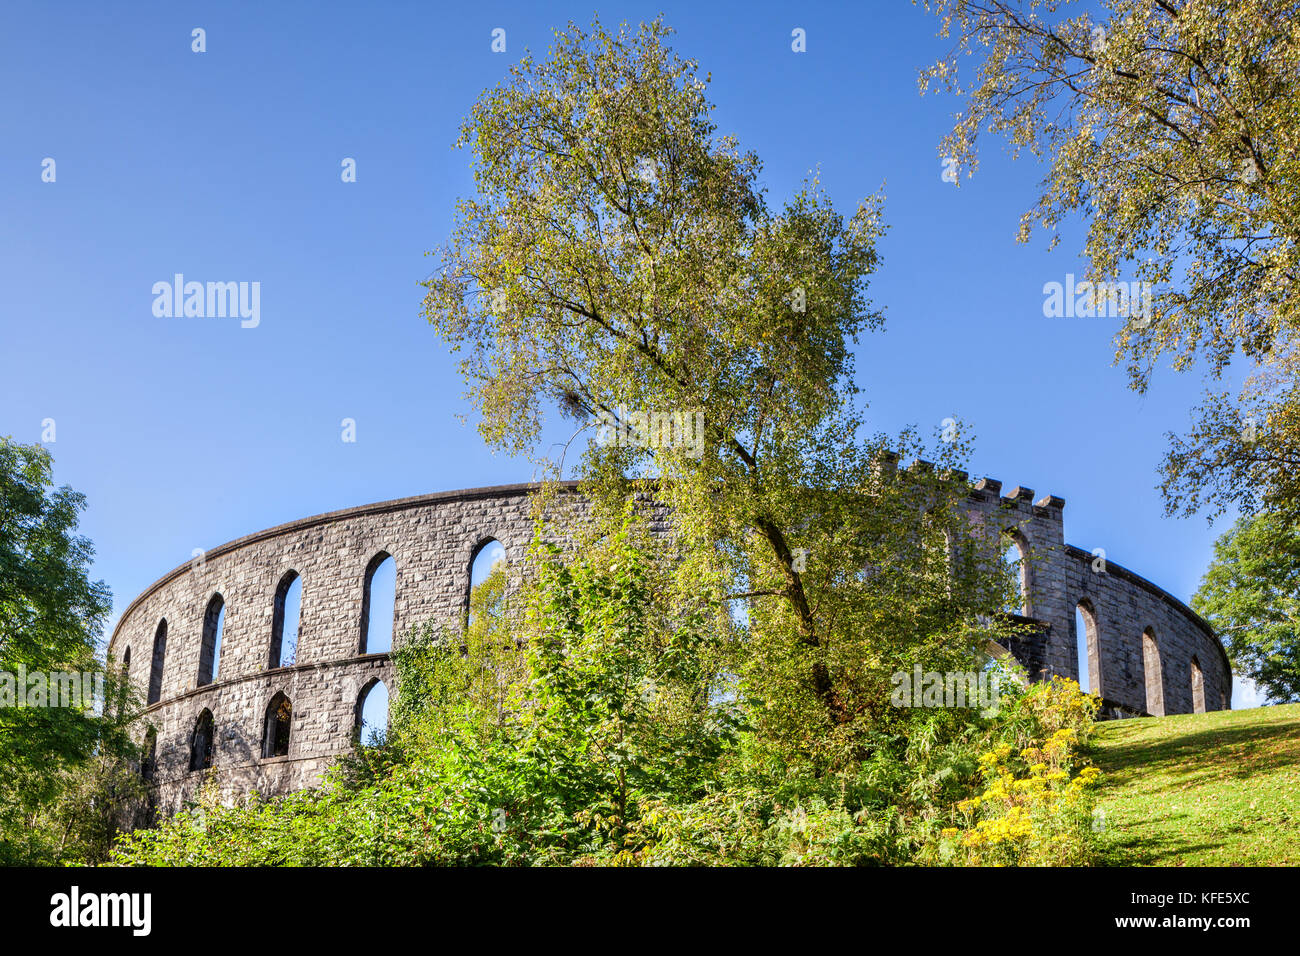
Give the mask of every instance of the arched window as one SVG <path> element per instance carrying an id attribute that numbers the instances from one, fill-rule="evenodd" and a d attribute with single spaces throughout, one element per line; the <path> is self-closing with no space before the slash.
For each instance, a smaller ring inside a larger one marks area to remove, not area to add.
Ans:
<path id="1" fill-rule="evenodd" d="M 209 684 L 218 679 L 221 644 L 225 613 L 224 600 L 218 592 L 211 599 L 204 615 L 197 684 L 199 687 Z"/>
<path id="2" fill-rule="evenodd" d="M 1008 569 L 1018 589 L 1018 597 L 1011 599 L 1003 610 L 1007 613 L 1026 616 L 1030 616 L 1029 599 L 1029 574 L 1027 541 L 1017 532 L 1008 529 L 1002 534 L 1003 562 Z"/>
<path id="3" fill-rule="evenodd" d="M 291 570 L 282 577 L 277 587 L 274 600 L 272 633 L 268 666 L 273 668 L 292 666 L 296 661 L 302 589 L 301 579 L 297 572 Z"/>
<path id="4" fill-rule="evenodd" d="M 288 756 L 289 750 L 292 715 L 292 704 L 283 692 L 279 692 L 272 699 L 266 710 L 262 754 L 263 758 Z"/>
<path id="5" fill-rule="evenodd" d="M 1193 713 L 1204 713 L 1206 709 L 1205 692 L 1203 674 L 1198 658 L 1194 655 L 1191 660 L 1191 682 Z"/>
<path id="6" fill-rule="evenodd" d="M 150 728 L 146 736 L 145 743 L 143 749 L 144 754 L 140 768 L 142 780 L 147 783 L 153 780 L 156 768 L 157 733 L 155 728 Z"/>
<path id="7" fill-rule="evenodd" d="M 359 696 L 356 708 L 355 729 L 359 743 L 363 746 L 378 746 L 383 744 L 386 739 L 388 724 L 389 695 L 386 687 L 382 681 L 376 679 L 369 682 L 362 690 Z"/>
<path id="8" fill-rule="evenodd" d="M 391 651 L 394 611 L 396 578 L 395 561 L 389 554 L 381 551 L 372 558 L 366 569 L 363 588 L 360 653 L 378 653 Z"/>
<path id="9" fill-rule="evenodd" d="M 951 530 L 947 528 L 940 528 L 939 533 L 932 536 L 927 535 L 926 561 L 927 569 L 932 568 L 946 578 L 945 589 L 951 595 L 954 578 L 957 572 L 957 555 L 954 554 L 953 537 Z M 942 520 L 932 512 L 927 514 L 928 523 L 932 525 Z"/>
<path id="10" fill-rule="evenodd" d="M 1014 654 L 1009 649 L 994 641 L 986 641 L 983 650 L 983 670 L 991 673 L 1002 671 L 1001 677 L 1009 677 L 1021 686 L 1027 686 L 1028 678 Z"/>
<path id="11" fill-rule="evenodd" d="M 200 715 L 196 723 L 192 736 L 190 754 L 190 772 L 207 769 L 212 766 L 214 746 L 214 725 L 212 712 L 205 708 Z"/>
<path id="12" fill-rule="evenodd" d="M 117 675 L 120 679 L 120 684 L 116 687 L 111 703 L 107 698 L 103 701 L 104 713 L 107 717 L 110 709 L 110 704 L 115 705 L 118 715 L 123 714 L 130 683 L 130 673 L 131 649 L 128 645 L 124 650 L 120 667 Z M 107 670 L 105 676 L 108 677 Z"/>
<path id="13" fill-rule="evenodd" d="M 163 671 L 166 649 L 167 625 L 166 619 L 162 619 L 157 627 L 153 644 L 147 699 L 147 704 L 151 705 L 160 701 Z"/>
<path id="14" fill-rule="evenodd" d="M 986 659 L 985 662 L 986 666 L 991 662 L 1001 661 L 1013 657 L 1006 648 L 994 641 L 986 641 L 983 650 Z"/>
<path id="15" fill-rule="evenodd" d="M 1095 695 L 1102 696 L 1098 649 L 1098 633 L 1095 611 L 1091 603 L 1085 599 L 1077 605 L 1075 617 L 1075 637 L 1079 684 L 1081 689 Z"/>
<path id="16" fill-rule="evenodd" d="M 1163 685 L 1159 650 L 1152 628 L 1147 628 L 1142 635 L 1143 664 L 1146 693 L 1146 711 L 1153 716 L 1164 716 Z"/>
<path id="17" fill-rule="evenodd" d="M 466 621 L 470 620 L 472 612 L 470 599 L 475 588 L 487 580 L 497 566 L 505 562 L 505 548 L 498 540 L 489 538 L 479 544 L 474 552 L 470 563 L 469 584 L 466 594 Z M 498 601 L 503 599 L 503 595 L 497 595 Z"/>

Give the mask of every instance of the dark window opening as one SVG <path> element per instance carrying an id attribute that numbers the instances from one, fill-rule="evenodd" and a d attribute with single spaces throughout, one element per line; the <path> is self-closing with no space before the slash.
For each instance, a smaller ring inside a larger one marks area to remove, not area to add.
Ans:
<path id="1" fill-rule="evenodd" d="M 276 694 L 268 706 L 266 713 L 262 756 L 266 758 L 288 756 L 292 717 L 292 705 L 288 698 L 281 692 Z"/>
<path id="2" fill-rule="evenodd" d="M 163 672 L 163 667 L 166 649 L 167 623 L 164 618 L 158 625 L 154 639 L 147 697 L 147 704 L 152 705 L 160 700 Z"/>
<path id="3" fill-rule="evenodd" d="M 147 736 L 144 751 L 144 756 L 141 763 L 141 777 L 147 783 L 153 781 L 156 769 L 157 745 L 156 731 L 150 730 Z"/>
<path id="4" fill-rule="evenodd" d="M 213 717 L 210 711 L 205 709 L 198 718 L 191 740 L 190 771 L 195 771 L 209 769 L 213 762 L 214 740 L 214 728 Z"/>

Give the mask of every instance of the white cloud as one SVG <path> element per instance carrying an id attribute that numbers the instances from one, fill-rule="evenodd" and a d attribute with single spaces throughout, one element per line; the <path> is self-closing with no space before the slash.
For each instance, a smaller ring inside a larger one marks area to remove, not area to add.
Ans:
<path id="1" fill-rule="evenodd" d="M 1234 674 L 1233 679 L 1233 688 L 1231 706 L 1233 710 L 1248 709 L 1263 706 L 1267 703 L 1266 697 L 1256 686 L 1253 682 L 1238 675 Z"/>

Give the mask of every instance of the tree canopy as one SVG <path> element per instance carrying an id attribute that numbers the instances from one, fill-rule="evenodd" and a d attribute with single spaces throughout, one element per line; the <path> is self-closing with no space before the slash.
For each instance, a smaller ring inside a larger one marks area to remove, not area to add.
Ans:
<path id="1" fill-rule="evenodd" d="M 697 64 L 678 58 L 666 44 L 670 29 L 658 19 L 635 30 L 568 27 L 543 61 L 525 55 L 502 84 L 479 97 L 457 143 L 471 149 L 478 196 L 461 201 L 454 230 L 427 285 L 425 317 L 456 352 L 485 439 L 508 452 L 528 451 L 558 474 L 562 464 L 537 450 L 547 408 L 569 416 L 591 437 L 578 468 L 585 489 L 607 516 L 619 514 L 634 479 L 652 479 L 655 499 L 669 507 L 682 552 L 676 582 L 682 602 L 701 592 L 741 604 L 746 692 L 763 697 L 769 729 L 816 763 L 840 764 L 862 753 L 861 733 L 895 717 L 888 708 L 888 675 L 920 658 L 965 662 L 994 635 L 986 614 L 999 607 L 1006 582 L 978 559 L 1003 529 L 971 526 L 955 503 L 970 490 L 958 466 L 969 446 L 956 440 L 929 452 L 935 463 L 895 471 L 892 460 L 925 452 L 917 435 L 867 435 L 854 381 L 851 344 L 883 323 L 865 295 L 881 230 L 879 196 L 862 200 L 846 220 L 813 179 L 776 212 L 757 185 L 759 159 L 716 131 Z M 596 422 L 624 439 L 603 441 Z"/>
<path id="2" fill-rule="evenodd" d="M 118 806 L 103 799 L 110 792 L 131 789 L 125 761 L 133 752 L 124 728 L 131 714 L 130 696 L 115 674 L 105 674 L 96 645 L 112 603 L 106 586 L 87 577 L 93 547 L 75 531 L 85 498 L 68 487 L 53 488 L 51 455 L 42 448 L 0 436 L 0 676 L 15 696 L 0 708 L 0 863 L 34 863 L 105 855 L 115 832 Z M 79 690 L 70 700 L 54 699 L 54 683 L 65 689 L 76 674 Z M 106 699 L 99 709 L 84 696 L 88 685 L 102 689 Z M 19 679 L 36 675 L 45 691 L 35 698 Z"/>
<path id="3" fill-rule="evenodd" d="M 878 196 L 842 217 L 814 180 L 775 212 L 757 185 L 758 159 L 715 131 L 697 67 L 673 55 L 659 19 L 634 30 L 568 27 L 544 60 L 526 56 L 473 106 L 458 143 L 471 150 L 478 195 L 460 202 L 453 231 L 426 286 L 425 317 L 456 352 L 483 435 L 494 448 L 531 454 L 548 478 L 564 474 L 565 459 L 539 447 L 556 410 L 588 438 L 577 461 L 582 503 L 541 488 L 528 560 L 474 587 L 468 619 L 431 625 L 398 644 L 394 732 L 384 747 L 356 754 L 320 789 L 227 809 L 211 793 L 158 829 L 122 840 L 115 859 L 123 863 L 873 864 L 928 862 L 1080 862 L 1091 858 L 1091 779 L 1078 754 L 1096 704 L 1069 682 L 1006 685 L 997 717 L 973 707 L 911 707 L 892 700 L 900 671 L 979 672 L 987 642 L 1011 631 L 1002 609 L 1014 585 L 996 558 L 1002 527 L 969 519 L 963 440 L 928 449 L 916 434 L 868 435 L 853 376 L 852 342 L 882 322 L 865 295 L 881 228 Z"/>
<path id="4" fill-rule="evenodd" d="M 1215 556 L 1192 603 L 1221 636 L 1235 669 L 1256 684 L 1273 703 L 1300 702 L 1300 528 L 1275 514 L 1267 513 L 1240 519 L 1233 529 L 1216 541 Z"/>
<path id="5" fill-rule="evenodd" d="M 1146 390 L 1161 359 L 1184 371 L 1201 362 L 1213 383 L 1239 358 L 1248 379 L 1239 393 L 1212 388 L 1186 435 L 1174 435 L 1161 468 L 1168 512 L 1191 513 L 1208 504 L 1216 514 L 1233 503 L 1298 510 L 1297 452 L 1296 331 L 1300 308 L 1296 287 L 1300 265 L 1300 11 L 1291 0 L 1104 0 L 1067 16 L 1068 5 L 1046 0 L 928 0 L 953 48 L 922 74 L 922 89 L 941 89 L 962 96 L 963 109 L 940 149 L 973 175 L 981 131 L 1006 137 L 1016 155 L 1024 149 L 1048 163 L 1038 200 L 1020 221 L 1023 240 L 1036 225 L 1052 232 L 1074 215 L 1086 222 L 1089 281 L 1115 281 L 1125 269 L 1152 286 L 1150 311 L 1134 310 L 1116 336 L 1116 361 L 1127 363 L 1134 389 Z"/>

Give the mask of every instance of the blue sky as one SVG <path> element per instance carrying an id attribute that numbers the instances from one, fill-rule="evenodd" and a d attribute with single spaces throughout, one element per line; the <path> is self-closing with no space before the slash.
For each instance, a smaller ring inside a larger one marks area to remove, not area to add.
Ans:
<path id="1" fill-rule="evenodd" d="M 139 591 L 193 552 L 264 527 L 327 510 L 424 492 L 529 480 L 528 464 L 490 454 L 471 425 L 451 356 L 419 315 L 429 252 L 447 237 L 456 198 L 471 194 L 468 153 L 450 148 L 471 105 L 526 49 L 545 51 L 554 25 L 591 22 L 592 3 L 434 4 L 40 4 L 9 1 L 0 13 L 0 171 L 0 344 L 7 374 L 0 382 L 0 433 L 38 442 L 44 419 L 54 419 L 56 478 L 89 496 L 82 528 L 98 549 L 94 572 L 113 588 L 116 617 Z M 605 25 L 664 15 L 677 30 L 676 48 L 712 73 L 716 123 L 764 159 L 763 182 L 775 207 L 819 164 L 825 189 L 845 212 L 884 185 L 887 232 L 871 296 L 887 313 L 886 331 L 862 339 L 857 366 L 874 427 L 891 432 L 913 423 L 929 434 L 951 415 L 971 424 L 977 446 L 972 471 L 1065 498 L 1067 539 L 1144 575 L 1185 600 L 1195 589 L 1222 524 L 1164 519 L 1155 477 L 1167 430 L 1183 430 L 1202 387 L 1198 375 L 1158 374 L 1148 396 L 1135 395 L 1111 359 L 1116 320 L 1043 317 L 1043 284 L 1084 272 L 1077 227 L 1049 254 L 1044 237 L 1016 244 L 1017 219 L 1033 202 L 1043 169 L 987 139 L 978 175 L 956 187 L 943 181 L 938 144 L 959 104 L 950 98 L 918 95 L 917 71 L 946 49 L 933 18 L 902 3 L 598 3 Z M 155 317 L 153 285 L 179 272 L 189 280 L 260 282 L 260 324 L 243 329 L 238 318 Z M 791 30 L 806 30 L 807 53 L 791 52 Z M 343 158 L 356 160 L 356 183 L 340 181 Z M 191 52 L 193 28 L 206 30 L 206 53 Z M 491 52 L 493 29 L 506 30 L 506 53 Z M 356 442 L 342 441 L 342 419 L 354 419 Z M 45 158 L 55 159 L 55 182 L 41 181 Z M 1234 706 L 1254 703 L 1238 686 Z"/>

